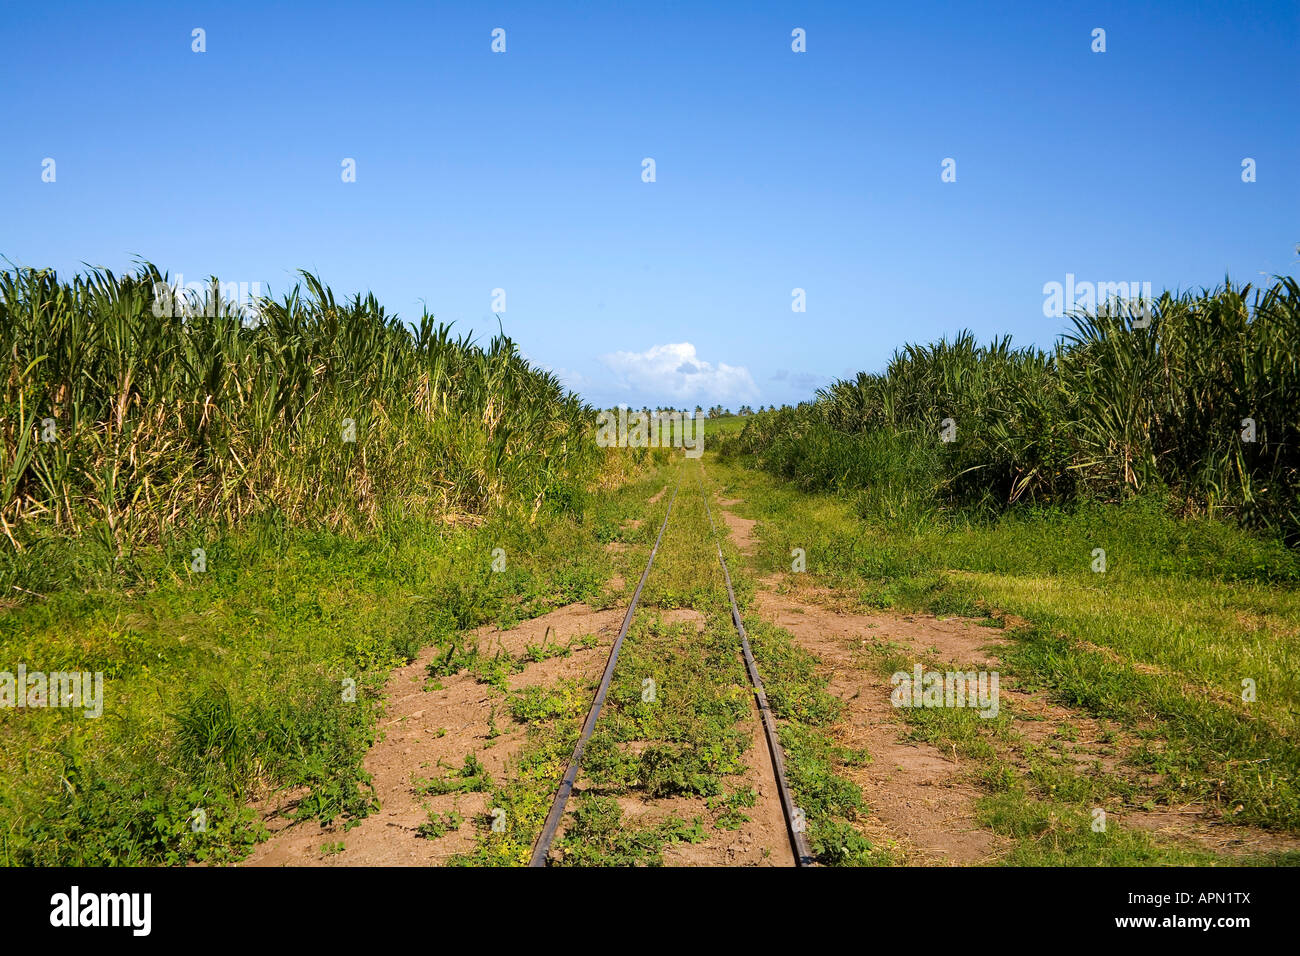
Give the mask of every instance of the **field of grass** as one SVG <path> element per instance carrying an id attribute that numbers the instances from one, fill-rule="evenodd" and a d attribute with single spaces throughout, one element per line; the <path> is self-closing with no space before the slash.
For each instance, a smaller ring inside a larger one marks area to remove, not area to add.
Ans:
<path id="1" fill-rule="evenodd" d="M 597 564 L 569 564 L 573 554 L 601 555 L 595 529 L 584 524 L 587 492 L 615 483 L 649 457 L 643 450 L 613 457 L 597 447 L 587 425 L 593 411 L 523 359 L 508 338 L 482 348 L 426 315 L 413 327 L 387 314 L 372 297 L 340 300 L 313 275 L 279 302 L 264 300 L 255 316 L 212 295 L 166 302 L 166 278 L 148 264 L 129 277 L 97 272 L 64 281 L 44 270 L 0 272 L 0 349 L 6 366 L 0 404 L 0 672 L 100 672 L 103 678 L 103 716 L 91 720 L 68 708 L 5 709 L 0 727 L 0 860 L 8 864 L 170 863 L 238 858 L 260 834 L 249 800 L 271 788 L 302 788 L 301 816 L 353 820 L 374 807 L 361 762 L 372 736 L 386 672 L 428 645 L 491 619 L 508 623 L 596 593 L 605 581 Z"/>
<path id="2" fill-rule="evenodd" d="M 985 824 L 1015 841 L 1007 863 L 1128 865 L 1215 862 L 1213 854 L 1152 843 L 1144 834 L 1113 827 L 1102 845 L 1088 827 L 1092 807 L 1179 808 L 1195 804 L 1226 820 L 1300 834 L 1300 753 L 1294 745 L 1300 708 L 1300 598 L 1294 586 L 1295 554 L 1277 541 L 1210 519 L 1183 519 L 1153 502 L 1023 510 L 980 520 L 943 516 L 916 523 L 866 512 L 852 495 L 802 491 L 737 462 L 714 464 L 714 471 L 762 530 L 752 573 L 792 579 L 790 551 L 805 548 L 808 581 L 844 594 L 857 608 L 985 617 L 994 625 L 1013 623 L 1000 668 L 1021 690 L 1046 690 L 1052 699 L 1109 726 L 1130 730 L 1141 743 L 1114 771 L 1077 767 L 1018 744 L 1032 769 L 1024 777 L 1004 772 L 1009 752 L 996 723 L 981 720 L 971 711 L 907 711 L 917 736 L 987 762 L 981 814 Z M 872 650 L 881 674 L 911 667 L 912 661 L 885 647 Z M 1107 549 L 1106 572 L 1093 571 L 1093 549 Z M 1245 679 L 1253 681 L 1254 699 L 1242 700 Z"/>
<path id="3" fill-rule="evenodd" d="M 1204 813 L 1281 832 L 1300 833 L 1300 751 L 1294 746 L 1300 703 L 1300 564 L 1293 547 L 1300 538 L 1300 358 L 1288 344 L 1300 330 L 1300 286 L 1280 276 L 1270 286 L 1160 295 L 1148 315 L 1107 309 L 1074 316 L 1076 331 L 1050 352 L 1013 348 L 1007 338 L 979 347 L 968 332 L 932 345 L 902 347 L 883 373 L 833 383 L 808 404 L 756 415 L 716 443 L 727 478 L 765 531 L 758 571 L 786 574 L 792 548 L 806 549 L 809 578 L 850 596 L 860 607 L 979 616 L 1008 625 L 1014 642 L 1000 657 L 1020 688 L 1046 691 L 1053 701 L 1133 732 L 1141 741 L 1118 774 L 1096 773 L 1085 784 L 1074 769 L 1037 763 L 1026 787 L 995 776 L 988 818 L 1019 841 L 1012 860 L 1096 863 L 1087 841 L 1043 857 L 1036 806 L 1080 820 L 1106 797 L 1126 807 L 1199 807 Z M 908 714 L 924 733 L 955 746 L 975 740 L 961 717 Z M 1118 860 L 1152 862 L 1134 848 Z"/>
<path id="4" fill-rule="evenodd" d="M 6 660 L 24 660 L 30 670 L 85 669 L 105 672 L 105 715 L 93 721 L 65 708 L 9 714 L 0 726 L 0 859 L 7 863 L 149 863 L 233 859 L 249 848 L 259 829 L 246 802 L 269 788 L 309 788 L 298 812 L 305 817 L 344 822 L 368 812 L 374 802 L 360 764 L 372 735 L 389 667 L 412 659 L 423 645 L 451 643 L 461 631 L 494 620 L 504 625 L 599 593 L 607 573 L 593 529 L 571 518 L 552 517 L 531 526 L 506 519 L 466 530 L 412 522 L 381 537 L 361 539 L 327 531 L 238 535 L 211 549 L 205 575 L 187 574 L 183 555 L 159 553 L 134 588 L 63 592 L 0 615 L 0 644 Z M 194 832 L 190 823 L 197 808 L 205 813 L 206 831 Z M 508 557 L 504 572 L 491 571 L 496 548 Z M 355 681 L 355 700 L 345 693 L 345 680 Z"/>
<path id="5" fill-rule="evenodd" d="M 1151 329 L 1126 316 L 1081 317 L 1078 337 L 1051 355 L 959 340 L 900 352 L 885 374 L 840 382 L 801 408 L 709 420 L 704 464 L 664 449 L 600 449 L 593 438 L 594 412 L 498 337 L 485 349 L 424 317 L 413 329 L 361 296 L 342 303 L 314 277 L 255 317 L 198 299 L 157 315 L 160 275 L 147 265 L 135 276 L 0 272 L 0 347 L 9 365 L 0 396 L 0 671 L 102 673 L 103 717 L 63 707 L 6 708 L 0 718 L 0 864 L 172 864 L 238 861 L 266 834 L 256 807 L 271 793 L 300 795 L 294 814 L 346 830 L 377 807 L 362 760 L 375 738 L 389 672 L 434 646 L 426 693 L 461 672 L 492 689 L 493 717 L 526 728 L 526 741 L 505 774 L 488 775 L 477 760 L 417 781 L 422 793 L 485 792 L 507 822 L 432 813 L 421 834 L 433 840 L 469 824 L 476 840 L 457 865 L 518 865 L 526 861 L 594 690 L 580 679 L 510 690 L 509 678 L 567 645 L 489 658 L 465 644 L 465 633 L 490 621 L 503 628 L 579 601 L 611 608 L 629 597 L 675 486 L 679 497 L 587 756 L 556 858 L 563 865 L 659 865 L 672 845 L 704 845 L 751 822 L 756 794 L 743 776 L 754 738 L 749 689 L 714 547 L 721 541 L 781 734 L 793 790 L 819 863 L 892 865 L 901 853 L 867 835 L 872 808 L 853 777 L 874 755 L 835 742 L 846 702 L 832 693 L 825 663 L 756 611 L 758 589 L 819 586 L 853 609 L 977 617 L 1007 639 L 998 664 L 1016 694 L 1041 694 L 1079 718 L 1056 736 L 1093 729 L 1109 760 L 1086 766 L 1016 732 L 1016 704 L 998 721 L 944 709 L 905 712 L 906 734 L 979 766 L 979 823 L 1005 840 L 1000 862 L 1034 864 L 1219 864 L 1224 855 L 1119 825 L 1099 836 L 1088 825 L 1095 810 L 1195 813 L 1277 834 L 1300 835 L 1300 563 L 1295 544 L 1299 379 L 1290 343 L 1300 294 L 1291 279 L 1264 290 L 1161 298 Z M 757 552 L 745 555 L 705 516 L 705 495 L 738 498 L 741 515 L 758 521 Z M 898 648 L 862 638 L 861 674 L 887 675 L 914 662 Z M 628 801 L 689 807 L 645 822 L 628 818 Z M 1236 860 L 1296 864 L 1296 855 L 1262 848 Z M 804 549 L 806 573 L 791 572 L 791 550 Z"/>

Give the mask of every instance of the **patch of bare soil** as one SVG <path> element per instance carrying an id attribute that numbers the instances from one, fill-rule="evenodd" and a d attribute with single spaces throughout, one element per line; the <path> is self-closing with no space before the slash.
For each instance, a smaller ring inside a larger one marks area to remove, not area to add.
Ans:
<path id="1" fill-rule="evenodd" d="M 725 507 L 720 510 L 729 532 L 730 537 L 733 543 L 742 554 L 752 554 L 755 548 L 754 529 L 757 524 L 756 520 L 743 518 L 726 509 L 726 506 L 740 503 L 734 499 L 725 499 L 718 502 Z"/>
<path id="2" fill-rule="evenodd" d="M 665 484 L 658 493 L 647 499 L 647 503 L 652 505 L 658 503 L 663 497 L 669 488 Z"/>
<path id="3" fill-rule="evenodd" d="M 974 803 L 982 793 L 969 779 L 969 767 L 933 746 L 902 739 L 904 730 L 890 701 L 890 680 L 860 667 L 861 649 L 868 635 L 919 648 L 938 645 L 975 651 L 988 639 L 987 631 L 977 636 L 966 632 L 961 621 L 843 614 L 762 590 L 756 593 L 757 610 L 766 619 L 790 632 L 799 645 L 820 659 L 829 677 L 828 691 L 846 702 L 844 719 L 830 733 L 842 746 L 866 749 L 872 759 L 866 767 L 847 767 L 841 771 L 861 787 L 871 814 L 862 829 L 877 845 L 896 846 L 908 862 L 938 864 L 977 863 L 995 859 L 1004 841 L 975 822 Z"/>
<path id="4" fill-rule="evenodd" d="M 934 862 L 975 863 L 994 858 L 1006 841 L 974 825 L 974 802 L 983 793 L 973 781 L 974 762 L 925 744 L 899 739 L 906 731 L 889 701 L 890 682 L 863 665 L 863 648 L 890 644 L 921 659 L 960 669 L 998 668 L 997 648 L 1008 643 L 1004 633 L 965 619 L 886 613 L 854 614 L 807 602 L 767 589 L 756 592 L 756 605 L 765 618 L 791 632 L 799 644 L 819 658 L 830 673 L 830 692 L 847 702 L 845 723 L 834 731 L 846 746 L 865 747 L 874 760 L 865 770 L 845 770 L 860 785 L 879 826 L 864 828 L 869 837 L 887 836 Z M 1067 758 L 1081 773 L 1093 767 L 1147 786 L 1159 779 L 1125 765 L 1124 756 L 1139 744 L 1127 728 L 1116 728 L 1048 700 L 1045 692 L 1027 693 L 1002 680 L 998 697 L 1012 714 L 1012 732 L 1022 745 L 1002 756 L 1014 766 L 1027 769 L 1024 744 L 1035 746 L 1045 756 Z M 1179 810 L 1145 811 L 1133 808 L 1112 812 L 1116 820 L 1173 841 L 1189 841 L 1217 853 L 1232 854 L 1300 850 L 1300 839 L 1291 835 L 1225 823 L 1206 807 L 1190 805 Z"/>
<path id="5" fill-rule="evenodd" d="M 465 673 L 437 679 L 443 689 L 425 691 L 427 665 L 434 659 L 436 648 L 425 648 L 415 662 L 393 671 L 386 686 L 387 704 L 379 723 L 379 737 L 365 758 L 364 767 L 371 774 L 380 809 L 346 832 L 339 826 L 327 828 L 312 820 L 287 827 L 283 813 L 291 811 L 302 794 L 285 794 L 258 807 L 274 836 L 254 850 L 244 864 L 266 866 L 357 865 L 422 866 L 444 864 L 452 855 L 472 849 L 475 838 L 472 816 L 487 812 L 488 793 L 418 794 L 415 780 L 449 776 L 462 767 L 467 756 L 475 755 L 495 781 L 504 778 L 508 763 L 525 741 L 525 728 L 514 724 L 505 708 L 505 695 Z M 624 614 L 621 609 L 597 610 L 577 603 L 523 623 L 504 633 L 488 626 L 473 633 L 482 652 L 521 655 L 528 645 L 567 643 L 572 639 L 595 633 L 599 643 L 588 649 L 575 647 L 570 655 L 533 663 L 507 682 L 511 690 L 534 684 L 551 684 L 563 678 L 587 680 L 599 675 Z M 429 812 L 460 812 L 466 822 L 437 840 L 418 836 L 418 827 L 427 821 Z M 324 846 L 342 842 L 344 850 L 324 853 Z"/>

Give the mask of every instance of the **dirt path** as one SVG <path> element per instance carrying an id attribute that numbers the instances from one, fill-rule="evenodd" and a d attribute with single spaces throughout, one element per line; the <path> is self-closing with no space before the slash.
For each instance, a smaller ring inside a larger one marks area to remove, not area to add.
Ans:
<path id="1" fill-rule="evenodd" d="M 908 731 L 890 702 L 891 683 L 872 668 L 864 649 L 882 644 L 898 646 L 917 659 L 962 670 L 998 668 L 997 647 L 1008 642 L 1003 632 L 963 619 L 889 613 L 851 614 L 777 593 L 769 588 L 756 593 L 756 608 L 765 618 L 789 631 L 800 645 L 820 659 L 831 680 L 829 691 L 846 702 L 846 719 L 837 731 L 846 746 L 866 747 L 874 762 L 854 775 L 881 827 L 875 831 L 920 854 L 913 862 L 977 863 L 992 860 L 1006 847 L 1006 840 L 976 825 L 973 805 L 985 792 L 974 782 L 980 763 L 927 744 L 903 739 Z M 1082 771 L 1099 765 L 1102 771 L 1143 784 L 1155 779 L 1127 765 L 1125 759 L 1141 742 L 1125 729 L 1104 726 L 1090 716 L 1050 702 L 1045 693 L 1027 694 L 1003 680 L 998 697 L 1011 714 L 1012 744 L 1000 757 L 1022 771 L 1029 769 L 1023 748 L 1032 744 L 1042 755 L 1067 759 Z M 1107 812 L 1114 821 L 1174 841 L 1188 842 L 1222 855 L 1300 850 L 1300 837 L 1218 820 L 1205 806 L 1191 805 L 1149 811 L 1131 806 Z"/>
<path id="2" fill-rule="evenodd" d="M 965 622 L 905 619 L 841 613 L 767 590 L 756 592 L 756 608 L 761 616 L 792 634 L 797 644 L 817 657 L 830 681 L 828 691 L 845 703 L 844 719 L 830 733 L 842 746 L 866 750 L 872 758 L 868 766 L 841 770 L 861 787 L 871 814 L 864 831 L 877 844 L 897 846 L 909 863 L 978 863 L 993 860 L 1001 849 L 999 838 L 976 823 L 974 805 L 980 794 L 963 762 L 933 746 L 902 739 L 906 731 L 890 701 L 890 678 L 863 669 L 861 649 L 868 634 L 914 647 L 941 645 L 952 648 L 964 638 Z M 989 632 L 982 628 L 978 638 L 987 640 Z"/>
<path id="3" fill-rule="evenodd" d="M 754 529 L 757 523 L 755 520 L 741 517 L 733 513 L 729 508 L 742 502 L 738 499 L 720 499 L 718 503 L 721 507 L 721 514 L 728 529 L 730 538 L 740 552 L 745 555 L 752 554 L 756 546 L 754 535 Z"/>
<path id="4" fill-rule="evenodd" d="M 831 733 L 844 747 L 865 748 L 873 760 L 865 767 L 840 769 L 861 787 L 871 814 L 861 827 L 872 841 L 900 849 L 906 862 L 918 864 L 975 864 L 993 862 L 1009 847 L 1009 840 L 978 825 L 975 803 L 987 792 L 978 784 L 979 762 L 908 738 L 908 728 L 889 698 L 894 687 L 872 654 L 883 648 L 894 649 L 927 666 L 996 671 L 999 666 L 998 648 L 1012 639 L 1006 631 L 973 620 L 891 612 L 858 613 L 849 609 L 853 598 L 809 585 L 794 575 L 778 575 L 759 583 L 753 607 L 766 620 L 788 631 L 797 643 L 821 662 L 820 672 L 830 679 L 828 690 L 845 703 L 844 717 Z M 1024 748 L 1029 745 L 1048 757 L 1064 758 L 1082 769 L 1093 768 L 1144 784 L 1153 780 L 1125 763 L 1125 757 L 1141 744 L 1126 728 L 1106 727 L 1087 715 L 1050 702 L 1045 692 L 1028 694 L 1003 679 L 998 696 L 1011 713 L 1011 744 L 998 756 L 1023 772 L 1029 768 Z M 1120 824 L 1223 854 L 1300 850 L 1300 837 L 1221 821 L 1203 806 L 1154 810 L 1126 807 L 1110 814 Z M 733 544 L 744 553 L 754 552 L 756 522 L 726 513 Z M 741 502 L 733 498 L 720 503 L 731 507 Z"/>
<path id="5" fill-rule="evenodd" d="M 427 665 L 434 659 L 436 648 L 426 648 L 414 663 L 393 671 L 386 686 L 387 707 L 379 723 L 380 736 L 365 758 L 365 769 L 371 774 L 381 809 L 345 833 L 340 827 L 325 829 L 314 821 L 288 826 L 278 811 L 291 810 L 297 795 L 287 795 L 281 804 L 261 807 L 268 826 L 278 832 L 244 861 L 245 865 L 437 865 L 473 847 L 476 838 L 471 816 L 488 811 L 486 792 L 422 795 L 417 792 L 416 778 L 446 777 L 463 766 L 467 755 L 476 757 L 495 781 L 505 776 L 509 762 L 525 741 L 525 728 L 511 720 L 505 709 L 505 695 L 467 673 L 437 679 L 443 689 L 425 690 Z M 578 603 L 525 622 L 506 632 L 487 627 L 473 633 L 483 651 L 522 654 L 528 645 L 559 644 L 593 633 L 599 639 L 592 648 L 575 648 L 570 655 L 529 664 L 524 671 L 509 678 L 510 690 L 534 684 L 551 684 L 563 678 L 587 680 L 599 674 L 622 619 L 621 609 L 597 610 Z M 444 814 L 454 810 L 465 818 L 461 827 L 435 840 L 419 836 L 418 830 L 432 811 Z M 327 844 L 340 844 L 345 848 L 324 850 Z"/>

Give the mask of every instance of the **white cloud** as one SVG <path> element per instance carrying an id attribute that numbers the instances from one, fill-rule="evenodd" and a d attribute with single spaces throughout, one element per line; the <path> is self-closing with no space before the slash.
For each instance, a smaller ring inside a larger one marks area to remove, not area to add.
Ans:
<path id="1" fill-rule="evenodd" d="M 693 344 L 687 342 L 654 346 L 641 353 L 621 351 L 602 356 L 601 361 L 619 377 L 619 385 L 622 389 L 635 392 L 649 402 L 658 399 L 680 403 L 689 401 L 712 402 L 751 400 L 759 394 L 757 387 L 747 368 L 720 363 L 714 364 L 700 359 Z"/>

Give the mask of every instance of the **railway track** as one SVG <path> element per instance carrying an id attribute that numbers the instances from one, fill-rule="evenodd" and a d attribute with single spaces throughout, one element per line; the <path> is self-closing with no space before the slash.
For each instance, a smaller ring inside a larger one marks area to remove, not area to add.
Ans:
<path id="1" fill-rule="evenodd" d="M 741 649 L 761 720 L 795 865 L 807 866 L 815 862 L 804 831 L 803 817 L 793 801 L 785 771 L 784 758 L 775 722 L 735 599 L 733 586 L 712 515 L 701 467 L 699 474 L 699 484 L 726 587 L 733 622 L 740 640 Z M 680 478 L 670 498 L 665 516 L 608 658 L 601 680 L 574 749 L 530 858 L 529 867 L 545 866 L 579 773 L 583 754 L 596 726 L 610 686 L 621 649 L 670 520 L 681 483 Z"/>
<path id="2" fill-rule="evenodd" d="M 708 493 L 703 482 L 703 469 L 701 465 L 699 476 L 701 490 L 723 573 L 733 622 L 740 638 L 743 655 L 762 723 L 794 858 L 797 866 L 809 866 L 815 861 L 807 840 L 803 816 L 794 804 L 785 771 L 784 756 L 776 725 L 736 602 L 732 582 L 712 517 Z"/>
<path id="3" fill-rule="evenodd" d="M 583 726 L 573 753 L 533 850 L 529 867 L 544 867 L 579 771 L 582 756 L 593 732 L 610 685 L 621 648 L 630 626 L 639 600 L 669 521 L 680 486 L 680 480 L 670 498 L 665 516 L 611 651 L 596 694 Z"/>

